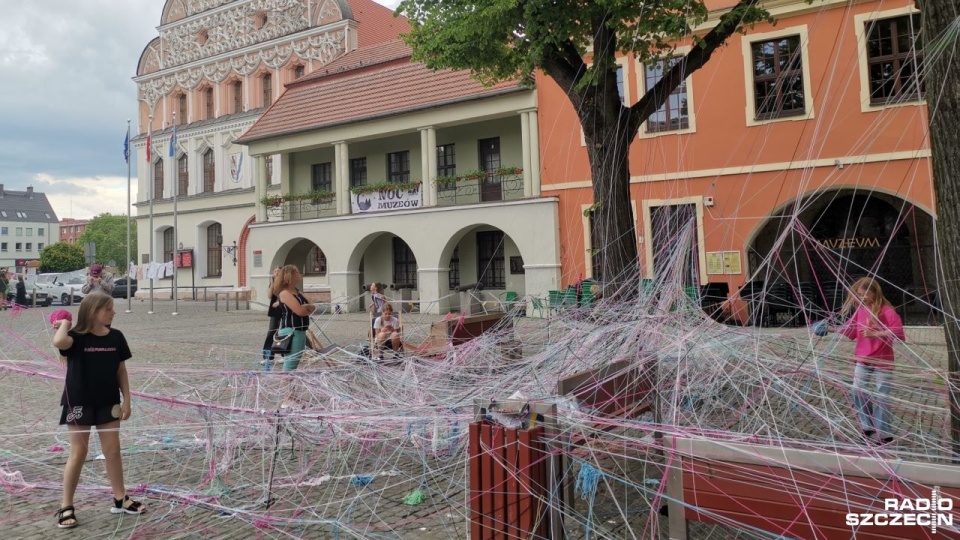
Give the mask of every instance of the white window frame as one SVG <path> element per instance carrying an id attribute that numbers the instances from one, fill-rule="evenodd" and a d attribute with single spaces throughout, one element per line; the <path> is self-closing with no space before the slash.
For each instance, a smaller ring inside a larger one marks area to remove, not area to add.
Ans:
<path id="1" fill-rule="evenodd" d="M 638 134 L 638 138 L 653 138 L 672 135 L 694 133 L 696 132 L 696 119 L 693 95 L 693 74 L 689 74 L 686 79 L 686 87 L 688 118 L 688 127 L 683 129 L 660 131 L 651 133 L 647 132 L 647 119 L 641 125 Z M 637 78 L 638 98 L 646 94 L 648 90 L 646 87 L 646 63 L 637 60 L 634 67 L 637 73 Z M 691 46 L 682 46 L 676 48 L 668 58 L 683 56 L 689 53 L 692 48 Z"/>
<path id="2" fill-rule="evenodd" d="M 747 126 L 754 126 L 765 125 L 773 123 L 802 121 L 815 118 L 815 114 L 812 87 L 809 47 L 809 33 L 806 25 L 799 25 L 768 32 L 746 35 L 741 38 L 741 51 L 743 56 L 744 82 L 746 105 L 745 113 Z M 790 115 L 785 117 L 757 119 L 754 89 L 754 82 L 752 48 L 753 43 L 778 39 L 795 35 L 799 37 L 801 52 L 804 93 L 804 104 L 805 112 L 801 115 Z"/>
<path id="3" fill-rule="evenodd" d="M 631 84 L 629 83 L 630 77 L 630 72 L 628 68 L 628 65 L 635 62 L 630 62 L 628 56 L 623 56 L 615 59 L 615 63 L 622 69 L 623 75 L 623 104 L 628 107 L 634 105 L 634 99 L 631 93 Z M 585 136 L 582 126 L 579 128 L 580 134 L 580 144 L 582 147 L 586 147 Z M 589 67 L 593 66 L 592 62 L 584 62 Z M 577 122 L 579 126 L 579 117 L 577 117 Z"/>
<path id="4" fill-rule="evenodd" d="M 903 102 L 888 103 L 876 105 L 871 103 L 869 73 L 869 66 L 867 46 L 866 23 L 873 20 L 879 20 L 911 15 L 921 12 L 912 4 L 900 8 L 856 14 L 854 18 L 854 33 L 858 49 L 858 56 L 860 80 L 860 100 L 861 112 L 874 112 L 897 107 L 913 107 L 926 105 L 925 98 Z"/>
<path id="5" fill-rule="evenodd" d="M 581 214 L 583 235 L 584 255 L 584 276 L 592 279 L 594 276 L 593 272 L 592 253 L 592 232 L 590 224 L 589 211 L 593 205 L 582 204 L 581 207 Z M 643 242 L 643 238 L 639 233 L 637 208 L 635 199 L 630 201 L 635 230 L 635 238 L 638 244 Z"/>
<path id="6" fill-rule="evenodd" d="M 703 196 L 692 196 L 679 198 L 663 199 L 644 199 L 642 204 L 643 214 L 643 233 L 644 256 L 643 277 L 650 279 L 654 278 L 652 227 L 652 211 L 654 207 L 692 204 L 696 205 L 698 261 L 699 284 L 704 284 L 708 283 L 706 264 L 706 255 L 703 220 L 704 216 Z"/>

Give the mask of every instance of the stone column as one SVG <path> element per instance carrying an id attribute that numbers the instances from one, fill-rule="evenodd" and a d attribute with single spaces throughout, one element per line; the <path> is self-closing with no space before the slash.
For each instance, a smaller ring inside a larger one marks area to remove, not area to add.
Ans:
<path id="1" fill-rule="evenodd" d="M 423 184 L 422 189 L 424 206 L 435 206 L 437 203 L 437 186 L 435 180 L 437 167 L 436 154 L 436 133 L 435 128 L 431 126 L 419 128 L 421 136 L 421 172 Z"/>
<path id="2" fill-rule="evenodd" d="M 523 190 L 524 188 L 523 196 L 527 198 L 532 196 L 532 186 L 530 144 L 530 123 L 529 116 L 527 111 L 520 111 L 521 129 L 521 137 Z"/>
<path id="3" fill-rule="evenodd" d="M 418 289 L 421 313 L 442 314 L 448 313 L 450 308 L 449 287 L 449 268 L 418 268 Z"/>
<path id="4" fill-rule="evenodd" d="M 333 186 L 336 196 L 336 206 L 338 215 L 350 214 L 349 177 L 349 152 L 347 143 L 343 141 L 334 142 Z"/>
<path id="5" fill-rule="evenodd" d="M 521 119 L 523 158 L 524 197 L 536 197 L 541 195 L 540 172 L 539 139 L 538 121 L 536 108 L 520 111 Z"/>
<path id="6" fill-rule="evenodd" d="M 266 212 L 266 208 L 262 201 L 267 192 L 266 166 L 264 156 L 257 156 L 251 156 L 253 163 L 253 171 L 256 202 L 256 211 L 255 213 L 257 222 L 265 222 L 267 219 Z"/>
<path id="7" fill-rule="evenodd" d="M 531 163 L 530 167 L 532 186 L 532 194 L 535 198 L 541 196 L 541 168 L 539 142 L 539 138 L 538 115 L 536 110 L 532 110 L 528 112 L 530 128 L 530 141 Z"/>
<path id="8" fill-rule="evenodd" d="M 561 268 L 559 264 L 546 263 L 548 264 L 524 264 L 524 274 L 525 290 L 527 295 L 538 296 L 542 298 L 546 298 L 550 290 L 559 290 L 561 282 Z M 533 314 L 529 312 L 532 305 L 528 304 L 528 315 Z"/>
<path id="9" fill-rule="evenodd" d="M 344 312 L 359 312 L 359 301 L 360 285 L 358 279 L 359 271 L 330 271 L 328 275 L 328 283 L 331 289 L 331 304 L 335 305 L 339 305 Z"/>

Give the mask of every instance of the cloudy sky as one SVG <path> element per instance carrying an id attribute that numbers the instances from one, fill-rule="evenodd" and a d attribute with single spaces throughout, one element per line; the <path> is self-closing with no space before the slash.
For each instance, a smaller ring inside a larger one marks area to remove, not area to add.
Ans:
<path id="1" fill-rule="evenodd" d="M 58 217 L 84 219 L 106 212 L 121 214 L 126 212 L 127 168 L 123 160 L 122 146 L 128 118 L 136 133 L 136 88 L 132 80 L 142 49 L 156 35 L 164 0 L 0 0 L 0 82 L 0 183 L 8 190 L 24 191 L 28 185 L 47 195 Z M 374 0 L 393 9 L 400 0 Z M 136 200 L 135 180 L 132 198 Z M 136 178 L 135 163 L 132 175 Z"/>

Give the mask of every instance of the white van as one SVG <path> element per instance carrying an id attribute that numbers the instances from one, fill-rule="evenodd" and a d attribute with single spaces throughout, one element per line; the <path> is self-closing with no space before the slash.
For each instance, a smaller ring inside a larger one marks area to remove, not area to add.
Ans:
<path id="1" fill-rule="evenodd" d="M 67 305 L 71 303 L 71 291 L 72 293 L 72 303 L 79 303 L 85 295 L 80 291 L 85 281 L 85 276 L 82 270 L 73 272 L 61 273 L 45 273 L 37 275 L 35 280 L 36 288 L 40 291 L 46 292 L 51 299 L 59 301 L 63 305 Z"/>

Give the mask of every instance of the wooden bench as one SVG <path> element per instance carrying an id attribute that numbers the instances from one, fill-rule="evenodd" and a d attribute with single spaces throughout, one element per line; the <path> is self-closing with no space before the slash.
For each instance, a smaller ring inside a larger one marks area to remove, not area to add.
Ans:
<path id="1" fill-rule="evenodd" d="M 404 341 L 404 349 L 425 356 L 438 356 L 445 355 L 450 346 L 457 346 L 472 340 L 497 326 L 506 315 L 501 312 L 464 316 L 434 322 L 431 326 L 429 336 L 419 345 L 414 345 Z M 514 349 L 511 354 L 516 354 Z"/>
<path id="2" fill-rule="evenodd" d="M 575 397 L 579 406 L 599 419 L 590 426 L 594 431 L 607 431 L 617 426 L 616 420 L 636 418 L 654 409 L 653 377 L 655 357 L 650 356 L 638 361 L 617 361 L 601 367 L 577 373 L 560 380 L 557 385 L 557 395 Z M 564 454 L 576 455 L 579 448 L 589 441 L 590 435 L 570 435 L 567 440 Z M 569 508 L 574 508 L 574 484 L 568 480 L 565 483 L 565 505 Z M 604 421 L 612 418 L 613 422 Z"/>
<path id="3" fill-rule="evenodd" d="M 839 454 L 827 448 L 822 451 L 792 449 L 778 446 L 675 437 L 665 437 L 669 518 L 669 539 L 688 540 L 687 520 L 765 531 L 777 537 L 828 540 L 873 540 L 957 538 L 960 519 L 960 467 L 947 465 Z M 951 512 L 954 528 L 940 527 L 938 536 L 931 535 L 930 526 L 847 526 L 847 514 L 884 513 L 884 499 L 929 499 L 935 486 L 939 487 L 940 498 L 951 497 L 954 504 Z"/>

